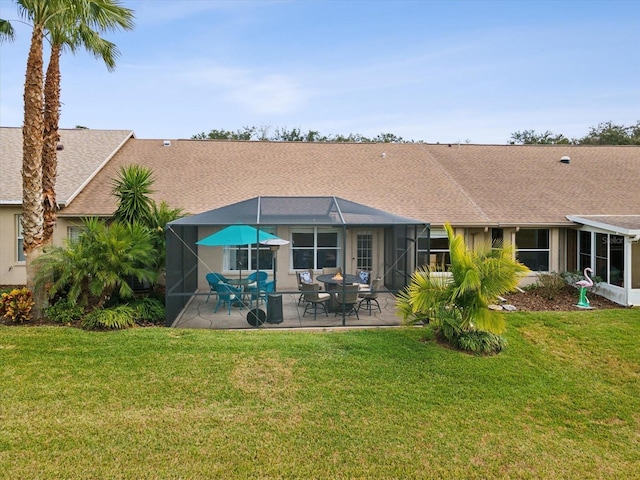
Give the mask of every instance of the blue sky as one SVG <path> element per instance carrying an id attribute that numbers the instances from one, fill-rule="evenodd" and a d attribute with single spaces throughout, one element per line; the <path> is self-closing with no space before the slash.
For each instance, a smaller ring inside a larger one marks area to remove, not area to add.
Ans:
<path id="1" fill-rule="evenodd" d="M 130 32 L 103 35 L 118 45 L 121 53 L 115 72 L 109 73 L 104 65 L 85 52 L 62 56 L 62 112 L 60 126 L 66 129 L 81 125 L 96 129 L 132 129 L 139 138 L 184 138 L 213 129 L 237 130 L 245 126 L 315 130 L 327 135 L 357 133 L 372 137 L 382 132 L 429 142 L 506 143 L 513 132 L 530 129 L 580 137 L 602 121 L 631 125 L 640 119 L 640 0 L 381 1 L 275 1 L 125 0 L 121 3 L 136 12 L 136 29 Z M 15 22 L 17 41 L 0 45 L 0 126 L 22 126 L 22 92 L 31 29 Z M 19 19 L 14 1 L 0 0 L 0 18 Z"/>

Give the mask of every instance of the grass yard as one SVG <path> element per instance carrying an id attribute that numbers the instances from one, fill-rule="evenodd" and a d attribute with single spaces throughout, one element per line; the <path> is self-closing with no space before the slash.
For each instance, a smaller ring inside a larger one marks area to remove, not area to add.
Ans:
<path id="1" fill-rule="evenodd" d="M 65 327 L 0 327 L 0 477 L 8 479 L 40 479 L 359 478 L 466 478 L 571 479 L 640 478 L 640 309 L 546 313 L 509 313 L 506 351 L 495 357 L 476 357 L 439 347 L 428 327 L 325 332 L 180 330 L 160 328 L 144 328 L 113 332 L 91 332 Z"/>

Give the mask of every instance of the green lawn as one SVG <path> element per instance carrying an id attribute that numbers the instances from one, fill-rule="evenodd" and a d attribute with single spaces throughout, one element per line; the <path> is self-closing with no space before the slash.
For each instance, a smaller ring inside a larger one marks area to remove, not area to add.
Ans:
<path id="1" fill-rule="evenodd" d="M 508 315 L 508 350 L 495 357 L 475 357 L 438 346 L 429 328 L 412 328 L 325 332 L 256 331 L 204 331 L 150 328 L 104 333 L 61 327 L 0 327 L 0 477 L 9 479 L 304 478 L 568 478 L 640 478 L 640 309 L 554 313 L 513 313 Z"/>

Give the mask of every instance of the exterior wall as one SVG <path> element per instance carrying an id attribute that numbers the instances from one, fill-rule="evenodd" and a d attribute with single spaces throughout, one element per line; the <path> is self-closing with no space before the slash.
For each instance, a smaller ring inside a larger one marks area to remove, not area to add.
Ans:
<path id="1" fill-rule="evenodd" d="M 26 283 L 26 263 L 17 261 L 17 217 L 22 211 L 20 206 L 0 207 L 0 285 L 20 285 Z"/>
<path id="2" fill-rule="evenodd" d="M 356 272 L 356 242 L 357 232 L 361 230 L 371 231 L 373 235 L 373 273 L 374 277 L 384 276 L 384 233 L 382 228 L 349 228 L 347 232 L 347 237 L 342 255 L 346 258 L 346 267 L 348 272 Z M 209 288 L 205 275 L 211 271 L 221 273 L 229 278 L 236 278 L 240 275 L 238 271 L 224 271 L 223 247 L 216 247 L 198 246 L 197 252 L 199 260 L 198 290 L 207 292 Z M 277 281 L 277 290 L 282 291 L 298 291 L 296 271 L 291 268 L 291 243 L 279 248 L 276 259 Z M 285 240 L 291 240 L 291 226 L 277 226 L 276 235 Z M 215 232 L 219 228 L 211 227 L 200 227 L 197 238 L 203 238 Z M 315 270 L 314 275 L 322 275 L 321 270 Z M 243 278 L 250 272 L 243 271 Z"/>
<path id="3" fill-rule="evenodd" d="M 18 262 L 16 256 L 17 248 L 17 216 L 21 214 L 21 207 L 18 206 L 14 207 L 4 207 L 0 208 L 0 285 L 22 285 L 26 283 L 26 266 L 25 262 Z M 73 218 L 58 218 L 54 231 L 53 240 L 53 244 L 60 246 L 64 244 L 64 240 L 68 234 L 68 227 L 80 225 L 80 220 Z"/>

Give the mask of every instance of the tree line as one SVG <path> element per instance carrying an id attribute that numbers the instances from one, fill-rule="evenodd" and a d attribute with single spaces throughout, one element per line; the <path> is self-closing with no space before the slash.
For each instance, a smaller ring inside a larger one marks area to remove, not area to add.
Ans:
<path id="1" fill-rule="evenodd" d="M 509 142 L 511 144 L 563 144 L 586 145 L 640 145 L 640 120 L 633 125 L 628 126 L 616 124 L 610 121 L 606 122 L 600 123 L 595 127 L 590 127 L 588 134 L 583 137 L 570 139 L 562 134 L 557 134 L 550 131 L 539 133 L 532 130 L 519 131 L 512 133 Z"/>
<path id="2" fill-rule="evenodd" d="M 367 137 L 358 133 L 351 133 L 347 135 L 337 134 L 323 134 L 316 130 L 303 131 L 299 128 L 285 128 L 276 127 L 272 134 L 269 127 L 244 126 L 236 130 L 215 129 L 193 135 L 190 139 L 205 140 L 267 141 L 280 142 L 378 143 L 426 143 L 422 140 L 406 140 L 402 137 L 391 133 L 381 133 L 374 137 Z M 508 143 L 513 145 L 518 144 L 564 144 L 587 145 L 640 145 L 640 121 L 631 126 L 619 125 L 610 121 L 599 124 L 595 127 L 590 127 L 588 134 L 579 138 L 569 138 L 562 134 L 557 134 L 550 131 L 539 133 L 534 130 L 525 130 L 512 133 Z"/>
<path id="3" fill-rule="evenodd" d="M 245 126 L 234 131 L 221 129 L 213 129 L 207 133 L 203 132 L 194 135 L 190 138 L 200 140 L 230 140 L 253 141 L 296 142 L 308 142 L 353 143 L 423 143 L 412 140 L 406 140 L 401 137 L 391 133 L 381 133 L 374 137 L 367 137 L 358 133 L 345 135 L 337 134 L 331 134 L 327 135 L 315 130 L 309 130 L 305 132 L 298 128 L 276 127 L 272 134 L 270 133 L 271 127 L 265 127 Z"/>

